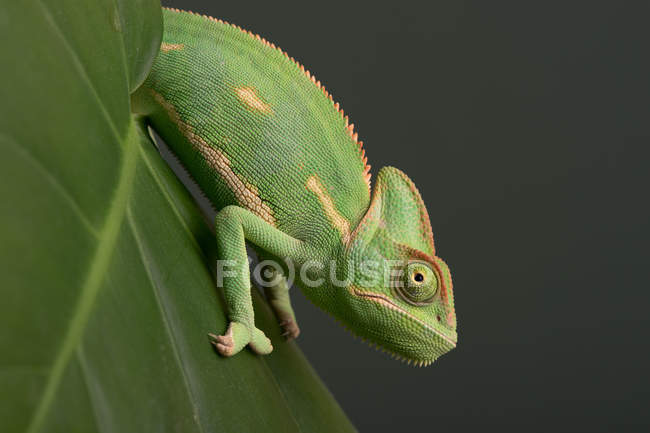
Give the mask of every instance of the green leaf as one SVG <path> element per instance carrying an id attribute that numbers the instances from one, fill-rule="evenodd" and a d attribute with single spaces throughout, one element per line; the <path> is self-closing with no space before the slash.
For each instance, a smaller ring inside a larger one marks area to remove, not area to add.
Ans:
<path id="1" fill-rule="evenodd" d="M 129 95 L 144 79 L 162 38 L 160 4 L 154 0 L 32 1 L 0 0 L 0 40 L 4 41 L 0 74 L 0 198 L 0 405 L 0 431 L 108 432 L 319 431 L 353 431 L 351 424 L 294 344 L 283 342 L 269 309 L 256 293 L 255 302 L 259 325 L 272 338 L 276 351 L 262 358 L 246 351 L 230 359 L 219 358 L 207 339 L 207 332 L 222 332 L 227 326 L 222 295 L 216 288 L 208 265 L 214 257 L 214 240 L 197 207 L 130 114 Z"/>

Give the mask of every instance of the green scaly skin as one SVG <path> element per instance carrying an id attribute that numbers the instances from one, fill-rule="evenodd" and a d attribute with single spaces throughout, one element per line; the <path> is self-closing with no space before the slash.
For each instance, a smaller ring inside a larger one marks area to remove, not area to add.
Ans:
<path id="1" fill-rule="evenodd" d="M 132 98 L 133 108 L 145 122 L 160 134 L 219 211 L 215 223 L 219 258 L 234 265 L 235 272 L 222 280 L 230 323 L 224 335 L 211 335 L 213 344 L 224 357 L 234 355 L 247 345 L 261 355 L 272 351 L 270 340 L 255 326 L 245 242 L 251 243 L 263 258 L 280 259 L 286 273 L 289 262 L 295 264 L 296 282 L 310 300 L 334 316 L 356 334 L 396 356 L 423 366 L 455 347 L 457 339 L 451 276 L 447 266 L 435 253 L 429 217 L 421 197 L 409 177 L 391 166 L 380 169 L 371 198 L 369 168 L 357 135 L 331 96 L 309 72 L 271 43 L 240 28 L 212 18 L 166 8 L 163 44 L 149 77 Z M 279 270 L 273 285 L 266 289 L 267 297 L 289 339 L 300 332 L 289 300 L 287 284 Z M 332 262 L 336 277 L 349 276 L 348 282 L 342 286 L 329 277 Z"/>

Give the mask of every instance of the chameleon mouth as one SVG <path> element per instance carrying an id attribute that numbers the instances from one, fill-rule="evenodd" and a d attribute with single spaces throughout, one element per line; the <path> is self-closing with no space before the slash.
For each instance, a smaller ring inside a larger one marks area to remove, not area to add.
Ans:
<path id="1" fill-rule="evenodd" d="M 387 297 L 383 295 L 363 291 L 354 286 L 351 286 L 351 290 L 353 294 L 359 297 L 363 297 L 387 307 L 404 315 L 423 326 L 423 327 L 451 345 L 455 348 L 457 344 L 457 341 L 445 335 L 428 325 L 427 323 L 416 317 L 394 303 Z"/>

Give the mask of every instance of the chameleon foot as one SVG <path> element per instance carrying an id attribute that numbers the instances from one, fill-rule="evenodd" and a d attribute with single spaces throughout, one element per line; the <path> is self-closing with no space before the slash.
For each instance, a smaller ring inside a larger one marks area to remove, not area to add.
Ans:
<path id="1" fill-rule="evenodd" d="M 300 330 L 295 320 L 291 319 L 287 320 L 283 320 L 279 322 L 279 324 L 283 330 L 282 335 L 288 341 L 289 341 L 298 337 L 300 333 Z"/>
<path id="2" fill-rule="evenodd" d="M 263 355 L 271 353 L 273 349 L 270 339 L 264 334 L 264 332 L 254 327 L 253 332 L 253 337 L 249 343 L 250 346 L 253 351 L 258 354 Z"/>
<path id="3" fill-rule="evenodd" d="M 247 327 L 243 324 L 239 322 L 230 322 L 227 330 L 224 335 L 208 334 L 212 343 L 216 348 L 220 355 L 227 357 L 233 356 L 238 353 L 248 344 L 255 353 L 260 354 L 269 354 L 273 349 L 270 341 L 262 331 L 256 328 L 253 329 L 252 336 Z"/>

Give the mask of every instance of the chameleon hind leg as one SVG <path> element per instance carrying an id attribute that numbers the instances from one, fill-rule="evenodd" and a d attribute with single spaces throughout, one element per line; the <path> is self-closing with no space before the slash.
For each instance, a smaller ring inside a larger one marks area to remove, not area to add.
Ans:
<path id="1" fill-rule="evenodd" d="M 223 335 L 209 334 L 213 344 L 222 356 L 232 356 L 248 345 L 258 354 L 269 354 L 273 349 L 270 341 L 262 331 L 255 327 L 254 316 L 251 293 L 249 266 L 245 243 L 246 240 L 278 257 L 285 257 L 292 260 L 299 259 L 299 255 L 304 249 L 303 242 L 294 238 L 279 230 L 258 216 L 243 208 L 236 206 L 227 206 L 218 213 L 215 219 L 215 230 L 219 260 L 223 261 L 220 267 L 223 271 L 219 281 L 223 286 L 228 316 L 230 322 L 227 329 Z"/>
<path id="2" fill-rule="evenodd" d="M 289 292 L 290 287 L 284 274 L 280 268 L 275 264 L 263 268 L 261 273 L 264 281 L 260 282 L 264 289 L 266 299 L 274 313 L 282 330 L 282 335 L 289 341 L 297 337 L 300 332 L 291 303 Z M 260 259 L 260 265 L 267 261 L 272 262 L 274 261 L 266 257 L 264 253 L 258 251 L 258 255 Z"/>

